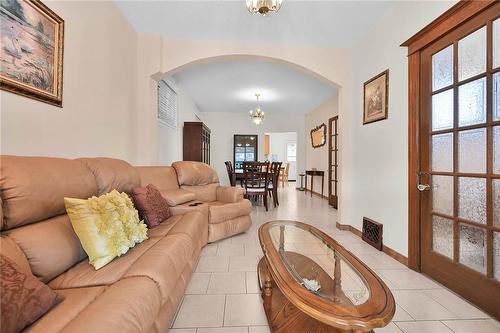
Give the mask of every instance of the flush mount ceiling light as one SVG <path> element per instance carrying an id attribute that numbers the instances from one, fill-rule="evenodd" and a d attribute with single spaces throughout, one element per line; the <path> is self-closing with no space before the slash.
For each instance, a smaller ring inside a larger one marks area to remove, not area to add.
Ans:
<path id="1" fill-rule="evenodd" d="M 259 104 L 259 100 L 260 94 L 258 93 L 255 94 L 257 101 L 257 105 L 255 109 L 249 111 L 250 117 L 254 123 L 256 125 L 257 125 L 261 124 L 264 119 L 264 111 L 262 111 L 258 104 Z"/>
<path id="2" fill-rule="evenodd" d="M 258 13 L 262 15 L 262 16 L 266 16 L 268 14 L 273 12 L 277 12 L 281 7 L 282 3 L 282 0 L 246 0 L 246 6 L 249 12 L 253 13 L 254 14 Z"/>

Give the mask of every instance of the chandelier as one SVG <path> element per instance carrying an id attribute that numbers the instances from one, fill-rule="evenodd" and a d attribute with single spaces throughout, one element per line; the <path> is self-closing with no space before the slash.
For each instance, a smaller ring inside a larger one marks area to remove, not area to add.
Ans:
<path id="1" fill-rule="evenodd" d="M 254 123 L 256 125 L 257 125 L 261 124 L 264 119 L 264 113 L 258 105 L 259 104 L 259 100 L 260 94 L 258 93 L 255 94 L 257 101 L 257 107 L 253 110 L 251 110 L 249 111 L 250 117 Z"/>
<path id="2" fill-rule="evenodd" d="M 282 4 L 282 0 L 246 0 L 246 6 L 249 12 L 254 13 L 252 14 L 258 13 L 262 15 L 263 16 L 265 16 L 269 13 L 276 12 L 280 9 Z"/>

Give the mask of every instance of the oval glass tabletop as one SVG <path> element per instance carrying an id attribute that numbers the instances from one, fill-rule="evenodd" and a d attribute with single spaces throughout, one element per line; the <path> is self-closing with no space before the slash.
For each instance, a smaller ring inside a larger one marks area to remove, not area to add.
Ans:
<path id="1" fill-rule="evenodd" d="M 313 332 L 325 330 L 335 332 L 367 331 L 387 325 L 393 317 L 395 310 L 395 303 L 393 295 L 383 281 L 364 263 L 329 236 L 311 225 L 294 221 L 270 221 L 259 227 L 259 238 L 264 254 L 258 266 L 258 272 L 264 303 L 264 308 L 273 332 Z M 291 316 L 297 320 L 290 321 Z"/>
<path id="2" fill-rule="evenodd" d="M 320 235 L 315 234 L 314 230 L 306 230 L 290 223 L 284 222 L 276 222 L 268 229 L 274 246 L 290 274 L 307 290 L 329 301 L 346 306 L 356 306 L 364 303 L 369 299 L 370 289 L 366 280 L 332 245 L 327 243 Z"/>

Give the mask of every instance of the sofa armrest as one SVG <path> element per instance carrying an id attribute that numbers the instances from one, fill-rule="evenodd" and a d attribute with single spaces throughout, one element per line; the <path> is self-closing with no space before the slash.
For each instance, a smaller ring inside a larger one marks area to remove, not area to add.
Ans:
<path id="1" fill-rule="evenodd" d="M 245 189 L 237 187 L 222 186 L 218 186 L 216 190 L 216 194 L 217 200 L 222 202 L 231 203 L 237 202 L 244 199 Z"/>
<path id="2" fill-rule="evenodd" d="M 188 191 L 184 189 L 175 189 L 173 190 L 161 191 L 162 196 L 166 199 L 168 205 L 170 206 L 174 206 L 181 205 L 185 203 L 196 199 L 196 197 L 195 193 Z"/>

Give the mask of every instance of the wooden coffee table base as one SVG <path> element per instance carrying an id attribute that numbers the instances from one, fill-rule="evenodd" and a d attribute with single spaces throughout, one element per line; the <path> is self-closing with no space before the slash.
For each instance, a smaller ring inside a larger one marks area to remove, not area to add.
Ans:
<path id="1" fill-rule="evenodd" d="M 270 329 L 274 333 L 348 333 L 367 332 L 365 331 L 342 330 L 325 324 L 309 316 L 295 307 L 281 292 L 274 282 L 270 273 L 267 267 L 266 259 L 262 257 L 258 265 L 259 284 L 261 289 L 264 307 Z"/>

